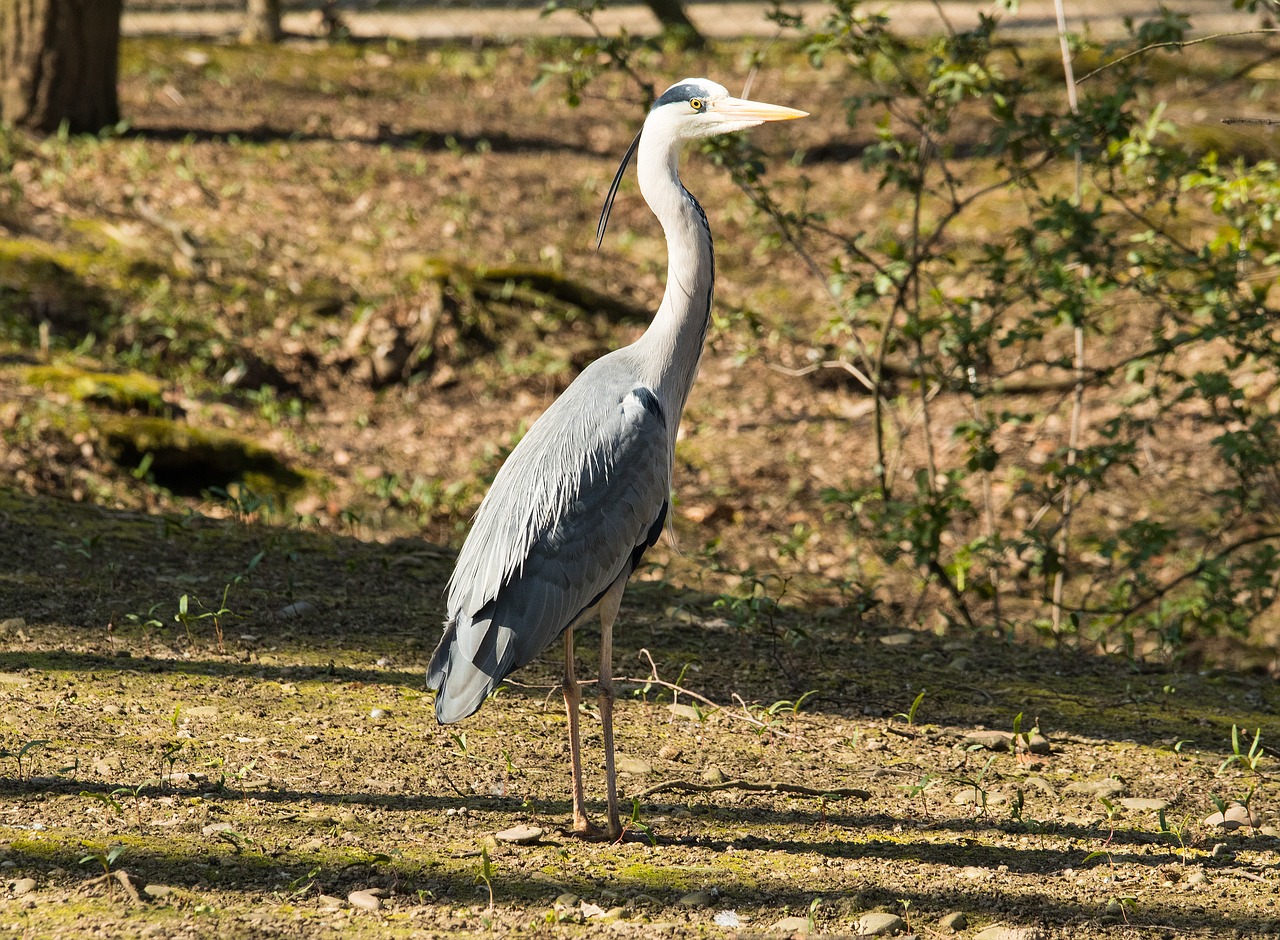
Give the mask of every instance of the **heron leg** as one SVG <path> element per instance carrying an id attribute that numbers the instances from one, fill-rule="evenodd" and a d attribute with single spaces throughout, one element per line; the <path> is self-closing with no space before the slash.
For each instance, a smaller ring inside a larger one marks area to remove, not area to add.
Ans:
<path id="1" fill-rule="evenodd" d="M 573 645 L 573 628 L 569 627 L 564 633 L 565 641 L 565 659 L 563 683 L 563 691 L 566 704 L 570 742 L 570 758 L 573 783 L 573 833 L 589 836 L 599 836 L 599 830 L 588 819 L 585 807 L 579 725 L 579 707 L 581 700 L 581 689 L 575 674 L 575 661 Z"/>
<path id="2" fill-rule="evenodd" d="M 612 629 L 619 610 L 626 580 L 624 576 L 618 579 L 601 600 L 599 611 L 601 620 L 600 663 L 598 681 L 599 703 L 604 747 L 608 824 L 609 838 L 618 839 L 622 833 L 617 792 L 613 724 L 613 708 L 615 699 L 614 680 L 612 668 Z"/>

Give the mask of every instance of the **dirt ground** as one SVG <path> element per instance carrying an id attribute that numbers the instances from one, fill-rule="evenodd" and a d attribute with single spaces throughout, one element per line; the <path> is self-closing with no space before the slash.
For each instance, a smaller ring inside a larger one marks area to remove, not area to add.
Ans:
<path id="1" fill-rule="evenodd" d="M 691 158 L 684 178 L 707 206 L 718 240 L 718 319 L 681 440 L 675 535 L 629 589 L 615 636 L 623 692 L 616 721 L 629 830 L 617 845 L 568 837 L 568 760 L 554 649 L 458 727 L 437 727 L 422 676 L 442 618 L 441 591 L 465 522 L 514 436 L 594 356 L 636 334 L 660 293 L 664 244 L 630 183 L 622 188 L 605 251 L 590 250 L 599 198 L 643 108 L 621 81 L 596 86 L 576 111 L 529 87 L 547 48 L 365 45 L 248 50 L 186 39 L 126 42 L 121 87 L 131 130 L 102 140 L 12 142 L 5 247 L 47 245 L 58 270 L 79 276 L 43 308 L 56 322 L 48 353 L 7 336 L 0 362 L 0 930 L 31 937 L 598 936 L 954 935 L 980 938 L 1264 937 L 1280 932 L 1280 809 L 1275 778 L 1280 690 L 1264 669 L 1163 665 L 1038 646 L 869 603 L 852 585 L 849 536 L 825 521 L 821 491 L 861 472 L 869 405 L 842 384 L 802 383 L 779 368 L 802 364 L 825 314 L 823 288 L 776 245 L 728 180 Z M 125 418 L 246 437 L 284 457 L 307 484 L 287 509 L 258 501 L 251 490 L 176 492 L 156 465 L 123 457 L 110 441 Z M 386 354 L 438 297 L 441 264 L 454 299 L 483 297 L 501 329 L 459 320 L 447 355 L 410 381 L 377 379 Z M 795 148 L 838 154 L 859 141 L 842 123 L 811 119 L 762 139 L 783 180 Z M 839 97 L 836 79 L 782 63 L 757 78 L 758 96 L 798 106 Z M 832 159 L 817 194 L 849 217 L 886 211 L 854 165 Z M 705 58 L 659 62 L 665 72 L 730 74 L 747 52 L 734 46 Z M 476 267 L 551 271 L 525 307 L 502 307 L 528 278 L 485 279 Z M 600 811 L 599 719 L 584 706 L 589 794 Z M 563 300 L 584 283 L 613 299 L 604 313 Z M 96 291 L 116 299 L 112 312 L 85 324 Z M 1174 109 L 1207 105 L 1192 89 Z M 590 673 L 590 633 L 578 653 Z"/>
<path id="2" fill-rule="evenodd" d="M 848 610 L 784 611 L 768 622 L 731 622 L 708 597 L 660 583 L 638 585 L 624 604 L 617 659 L 624 682 L 617 727 L 629 830 L 620 844 L 587 844 L 567 836 L 567 757 L 554 654 L 522 673 L 471 721 L 437 728 L 422 680 L 449 555 L 417 540 L 388 544 L 251 525 L 103 510 L 5 494 L 0 507 L 6 526 L 0 690 L 7 756 L 0 791 L 0 844 L 8 889 L 0 905 L 0 926 L 19 936 L 422 936 L 469 933 L 775 936 L 856 933 L 868 914 L 895 915 L 916 936 L 950 936 L 944 917 L 963 914 L 962 937 L 1264 937 L 1280 926 L 1275 885 L 1280 858 L 1273 755 L 1249 765 L 1253 729 L 1272 739 L 1280 698 L 1273 682 L 1230 673 L 1146 672 L 1113 660 L 1028 650 L 996 641 L 949 639 L 857 620 Z M 125 613 L 178 590 L 212 596 L 261 552 L 264 558 L 232 591 L 220 647 L 210 618 L 191 623 L 192 639 L 168 617 L 142 624 Z M 598 726 L 587 709 L 588 788 L 600 810 Z M 716 701 L 720 709 L 649 681 L 648 655 L 660 676 Z M 542 830 L 532 844 L 507 844 L 494 836 L 521 824 Z M 1229 831 L 1212 818 L 1219 803 L 1246 824 Z M 114 847 L 109 867 L 128 882 L 97 878 Z M 1234 760 L 1230 726 L 1245 728 Z"/>

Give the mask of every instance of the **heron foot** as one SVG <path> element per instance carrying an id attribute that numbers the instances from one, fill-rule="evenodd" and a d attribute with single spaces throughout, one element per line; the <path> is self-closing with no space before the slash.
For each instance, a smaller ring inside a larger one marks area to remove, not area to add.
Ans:
<path id="1" fill-rule="evenodd" d="M 621 826 L 615 831 L 610 828 L 597 825 L 584 817 L 575 819 L 569 834 L 585 841 L 617 841 L 622 835 Z"/>

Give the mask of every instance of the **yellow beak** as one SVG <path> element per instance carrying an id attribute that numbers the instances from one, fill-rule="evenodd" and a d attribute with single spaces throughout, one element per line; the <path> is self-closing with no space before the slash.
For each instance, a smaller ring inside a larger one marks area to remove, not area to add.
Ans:
<path id="1" fill-rule="evenodd" d="M 730 97 L 716 102 L 711 105 L 717 113 L 730 119 L 749 121 L 767 122 L 799 119 L 808 116 L 809 112 L 783 106 Z"/>

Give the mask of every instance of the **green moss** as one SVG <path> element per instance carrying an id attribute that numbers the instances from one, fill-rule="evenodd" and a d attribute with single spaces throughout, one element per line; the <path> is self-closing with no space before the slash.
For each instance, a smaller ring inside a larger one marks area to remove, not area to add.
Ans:
<path id="1" fill-rule="evenodd" d="M 162 396 L 162 386 L 158 380 L 139 372 L 111 373 L 88 370 L 65 364 L 32 367 L 26 370 L 24 380 L 29 385 L 66 394 L 76 401 L 92 401 L 123 409 L 137 408 L 154 413 L 163 412 L 165 405 Z"/>
<path id="2" fill-rule="evenodd" d="M 622 866 L 618 872 L 618 880 L 634 882 L 649 891 L 689 891 L 692 883 L 688 869 L 669 867 L 662 867 L 640 862 Z"/>
<path id="3" fill-rule="evenodd" d="M 150 454 L 149 469 L 157 481 L 179 493 L 196 493 L 214 487 L 226 488 L 230 484 L 241 484 L 261 495 L 270 495 L 286 500 L 310 483 L 307 475 L 289 466 L 275 454 L 253 441 L 225 430 L 194 427 L 163 417 L 110 416 L 97 423 L 108 455 L 119 464 L 132 468 L 140 464 Z"/>

